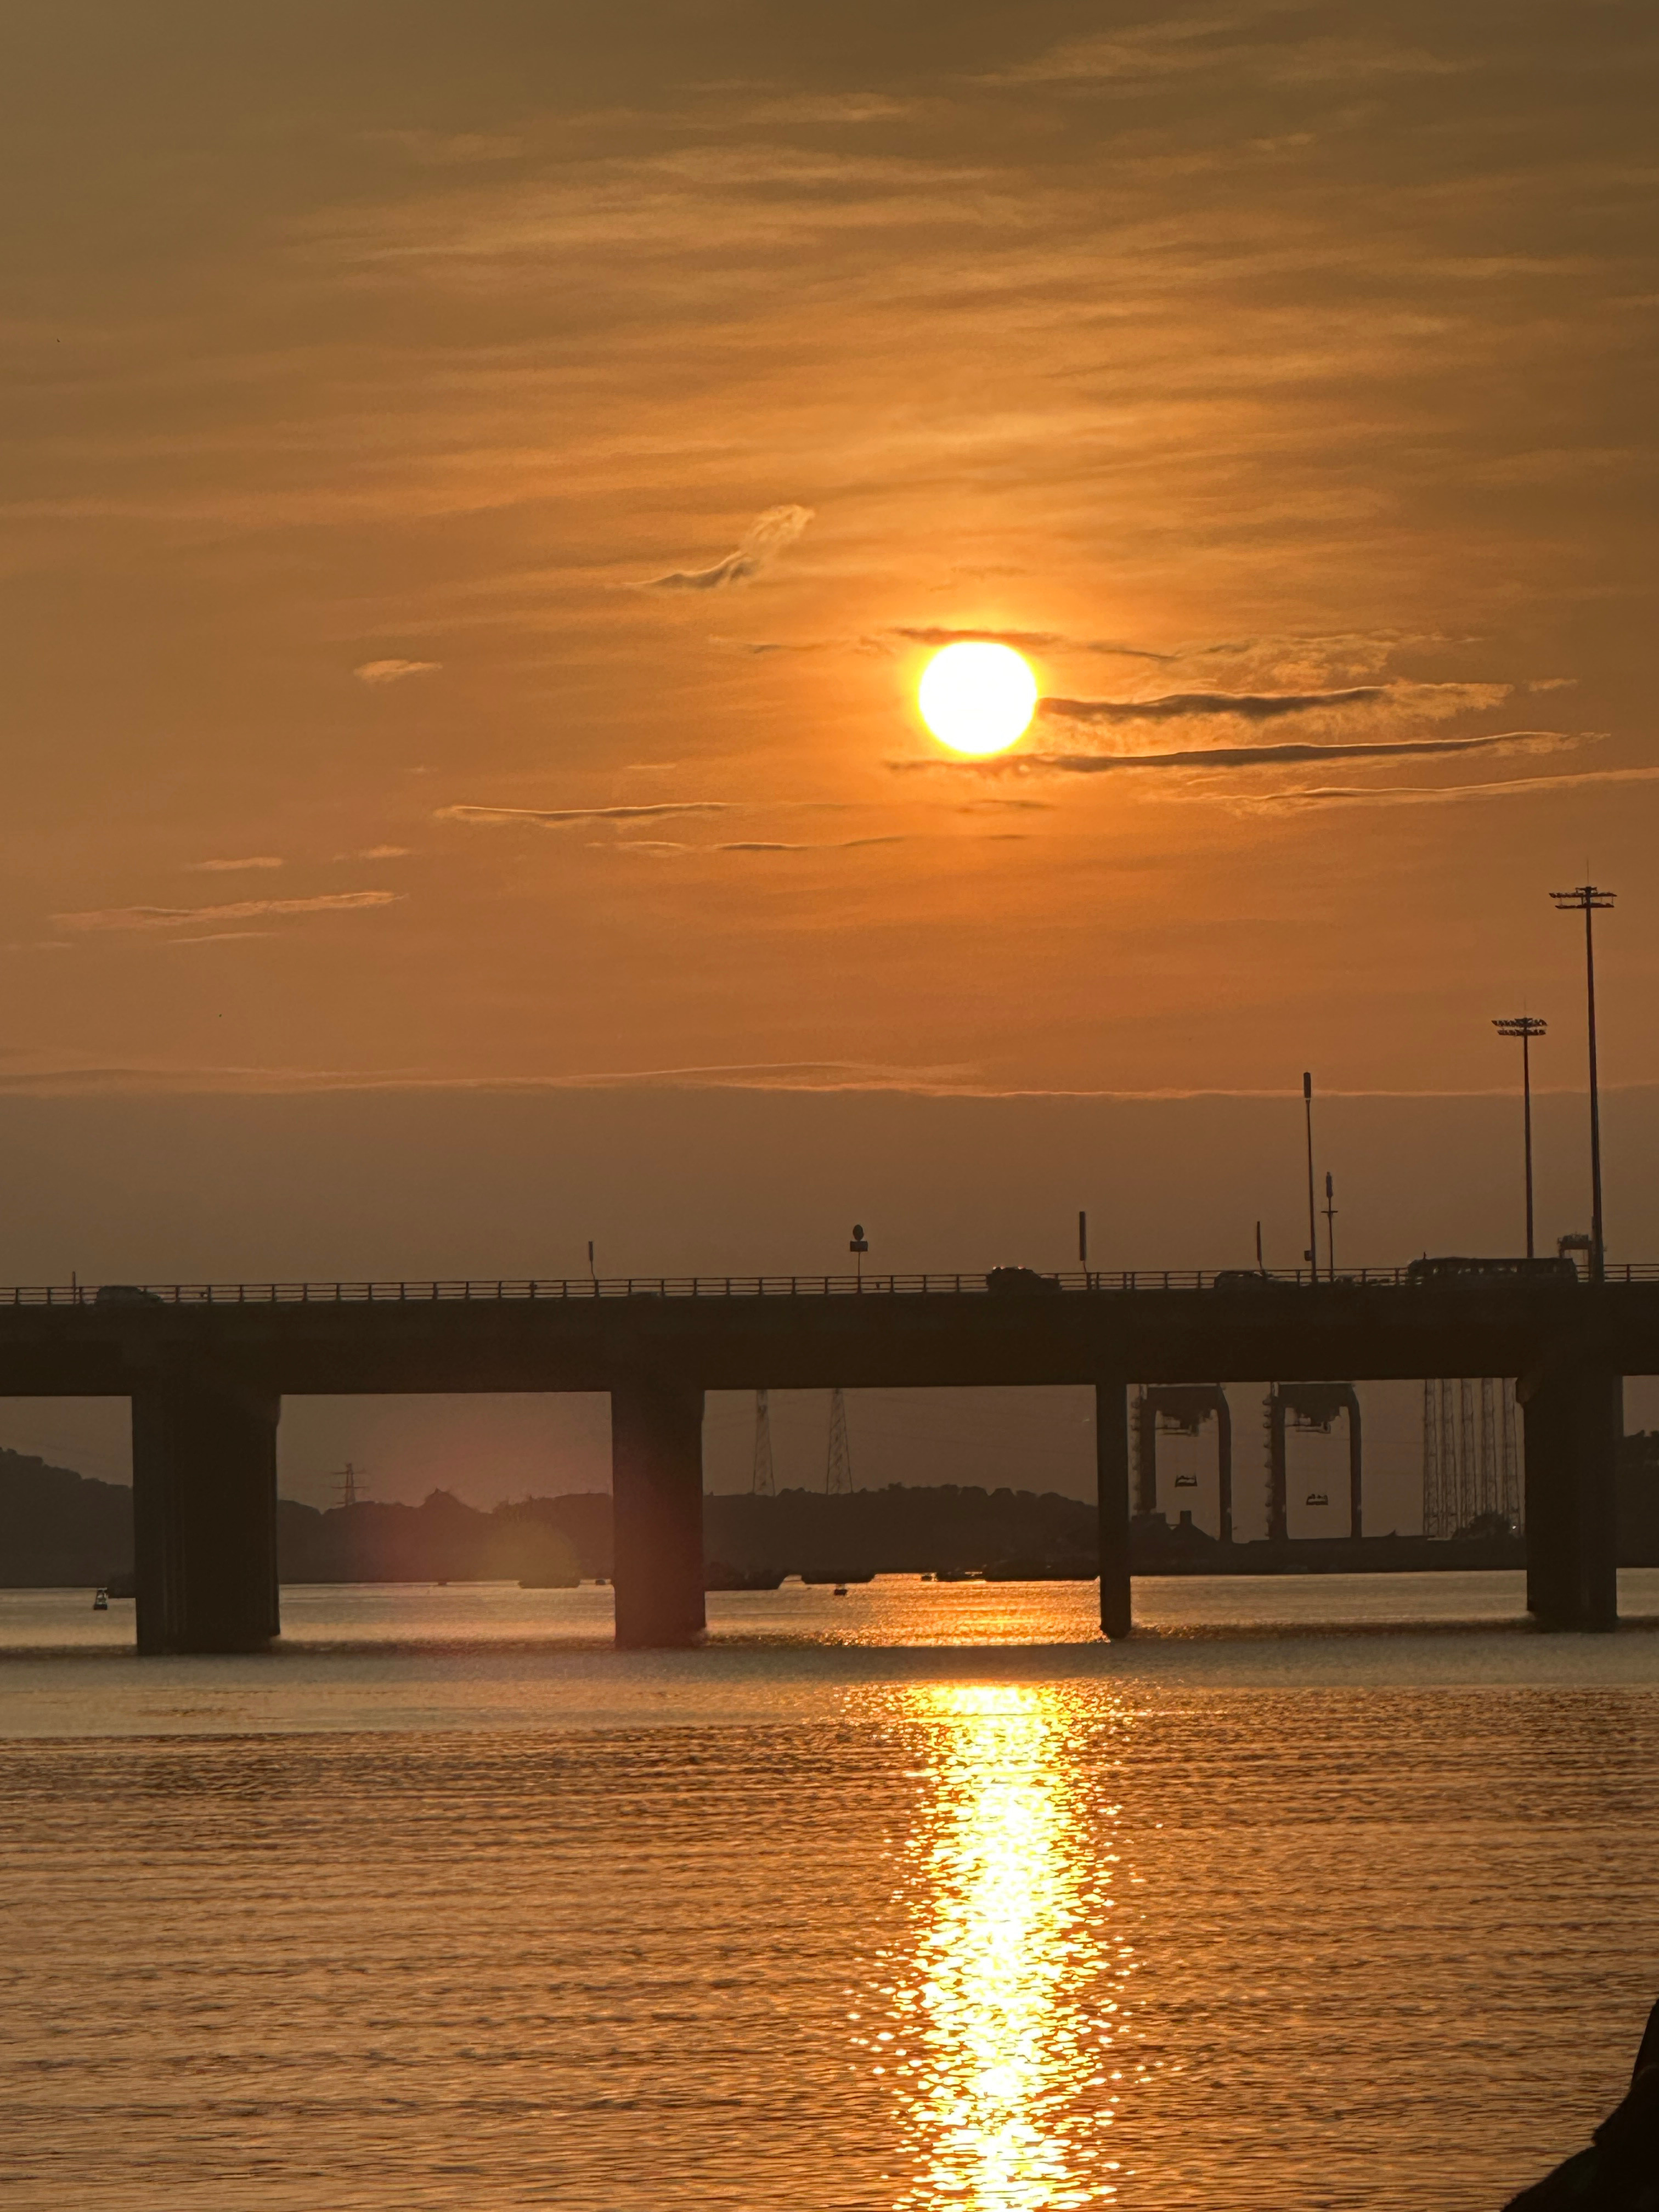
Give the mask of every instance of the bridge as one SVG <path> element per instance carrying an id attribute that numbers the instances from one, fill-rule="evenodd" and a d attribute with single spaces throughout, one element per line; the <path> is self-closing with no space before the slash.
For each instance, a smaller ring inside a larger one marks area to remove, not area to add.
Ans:
<path id="1" fill-rule="evenodd" d="M 1130 1631 L 1131 1386 L 1208 1386 L 1235 1378 L 1273 1378 L 1306 1389 L 1364 1380 L 1515 1376 L 1522 1407 L 1528 1605 L 1540 1627 L 1600 1630 L 1616 1626 L 1616 1473 L 1623 1376 L 1659 1371 L 1659 1267 L 1629 1267 L 1597 1283 L 1552 1275 L 1365 1270 L 1331 1281 L 1302 1274 L 1087 1273 L 538 1281 L 48 1286 L 0 1291 L 0 1396 L 126 1396 L 131 1402 L 138 1649 L 144 1653 L 241 1651 L 265 1647 L 278 1633 L 276 1433 L 284 1395 L 605 1391 L 611 1401 L 616 1640 L 626 1647 L 694 1644 L 703 1629 L 702 1426 L 705 1392 L 761 1389 L 1087 1385 L 1095 1389 L 1103 1632 L 1115 1638 Z"/>

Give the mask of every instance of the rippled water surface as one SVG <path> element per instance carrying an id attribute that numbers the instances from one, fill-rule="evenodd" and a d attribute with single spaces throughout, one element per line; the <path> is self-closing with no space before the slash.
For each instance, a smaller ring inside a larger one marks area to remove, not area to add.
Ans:
<path id="1" fill-rule="evenodd" d="M 1487 2208 L 1575 2142 L 1617 2094 L 1659 1978 L 1659 1635 L 1545 1638 L 1515 1626 L 1508 1577 L 1138 1587 L 1147 1635 L 1117 1647 L 1085 1641 L 1091 1589 L 908 1585 L 712 1602 L 719 1642 L 696 1654 L 620 1656 L 602 1647 L 607 1592 L 286 1592 L 289 1650 L 261 1660 L 137 1662 L 114 1648 L 64 1651 L 85 1595 L 0 1595 L 0 2191 L 17 2207 L 568 2207 L 599 2212 L 705 2207 L 1046 2212 L 1058 2207 Z M 1659 1614 L 1659 1577 L 1626 1577 L 1626 1607 Z"/>

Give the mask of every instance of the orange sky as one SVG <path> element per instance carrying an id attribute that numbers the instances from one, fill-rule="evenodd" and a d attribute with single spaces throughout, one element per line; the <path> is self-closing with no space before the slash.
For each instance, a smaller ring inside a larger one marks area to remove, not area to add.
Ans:
<path id="1" fill-rule="evenodd" d="M 1563 1022 L 1544 1079 L 1578 1082 L 1577 939 L 1543 894 L 1591 871 L 1624 895 L 1606 935 L 1609 1079 L 1659 1079 L 1647 1005 L 1659 939 L 1646 887 L 1659 806 L 1650 686 L 1655 307 L 1652 17 L 1643 7 L 854 8 L 447 6 L 127 9 L 33 6 L 3 87 L 9 228 L 0 546 L 9 613 L 4 899 L 11 1080 L 304 1085 L 323 1076 L 469 1082 L 696 1067 L 763 1081 L 1048 1090 L 1283 1089 L 1310 1060 L 1334 1088 L 1487 1089 L 1513 1073 L 1487 1022 L 1527 1001 Z M 913 712 L 922 632 L 1024 632 L 1049 700 L 1012 770 L 945 765 Z M 1382 753 L 1252 764 L 1253 750 L 1343 744 Z"/>

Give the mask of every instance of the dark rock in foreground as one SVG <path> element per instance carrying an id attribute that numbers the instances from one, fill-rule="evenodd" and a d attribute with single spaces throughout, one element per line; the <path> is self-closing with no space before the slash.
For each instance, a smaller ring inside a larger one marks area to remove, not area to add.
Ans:
<path id="1" fill-rule="evenodd" d="M 1512 2199 L 1506 2212 L 1659 2212 L 1659 2005 L 1655 2005 L 1638 2052 L 1631 2087 L 1623 2101 L 1596 2130 L 1591 2144 L 1542 2181 Z"/>

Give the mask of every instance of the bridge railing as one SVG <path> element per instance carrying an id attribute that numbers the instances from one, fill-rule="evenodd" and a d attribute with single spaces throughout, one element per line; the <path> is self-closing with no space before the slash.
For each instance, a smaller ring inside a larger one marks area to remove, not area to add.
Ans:
<path id="1" fill-rule="evenodd" d="M 1344 1270 L 1334 1279 L 1310 1270 L 1072 1270 L 1052 1274 L 946 1273 L 814 1276 L 711 1276 L 301 1282 L 24 1285 L 0 1289 L 0 1304 L 21 1307 L 91 1306 L 106 1311 L 147 1306 L 349 1304 L 430 1303 L 559 1302 L 627 1298 L 980 1297 L 1027 1299 L 1053 1293 L 1220 1291 L 1247 1297 L 1282 1289 L 1415 1285 L 1425 1279 L 1404 1267 Z M 1620 1263 L 1606 1268 L 1608 1283 L 1659 1282 L 1659 1263 Z M 1481 1281 L 1479 1270 L 1439 1280 Z"/>

